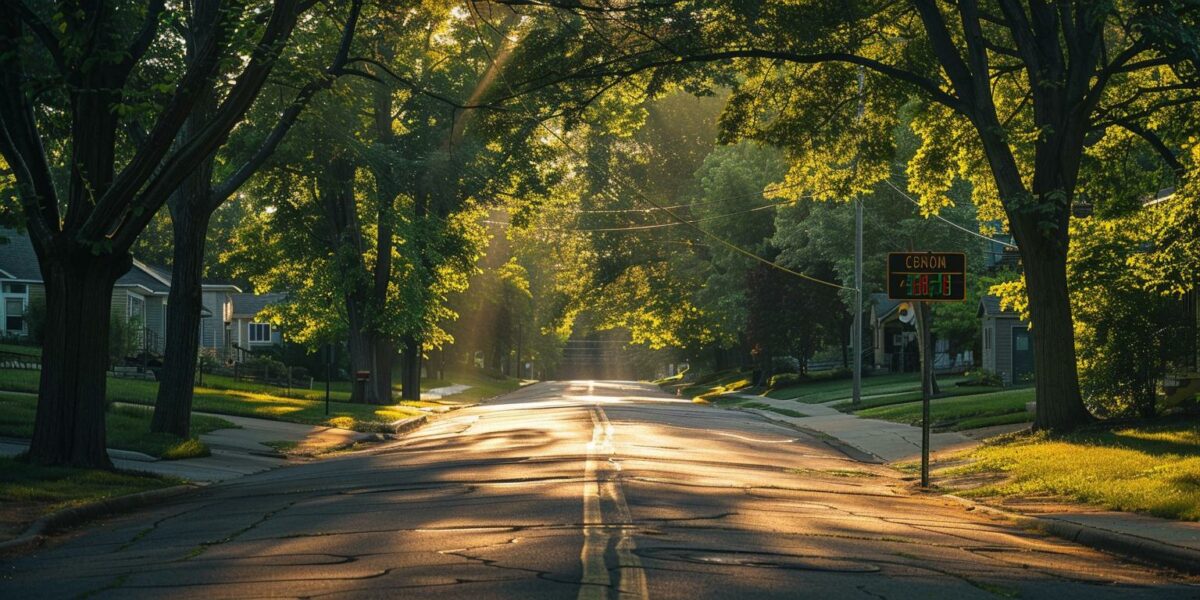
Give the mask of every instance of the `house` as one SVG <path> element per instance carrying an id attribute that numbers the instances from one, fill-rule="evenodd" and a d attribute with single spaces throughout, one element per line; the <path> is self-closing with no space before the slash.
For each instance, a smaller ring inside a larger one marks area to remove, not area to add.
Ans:
<path id="1" fill-rule="evenodd" d="M 202 303 L 200 333 L 200 349 L 227 362 L 242 361 L 246 351 L 282 342 L 281 330 L 257 319 L 264 307 L 283 298 L 283 294 L 251 294 L 230 283 L 206 282 L 202 284 Z M 159 356 L 165 351 L 165 330 L 171 279 L 170 268 L 146 264 L 134 258 L 132 268 L 115 283 L 112 295 L 112 318 L 133 326 L 137 351 Z M 44 304 L 44 286 L 36 255 L 28 237 L 12 230 L 0 229 L 0 237 L 8 240 L 0 245 L 0 321 L 0 336 L 10 339 L 26 338 L 29 334 L 29 308 L 31 304 Z"/>
<path id="2" fill-rule="evenodd" d="M 138 350 L 160 355 L 164 348 L 164 333 L 169 279 L 164 279 L 159 271 L 134 259 L 132 268 L 115 282 L 111 300 L 111 314 L 114 319 L 132 326 Z M 44 285 L 36 254 L 28 237 L 11 230 L 0 229 L 0 236 L 8 241 L 0 245 L 0 289 L 3 295 L 3 305 L 0 309 L 0 319 L 3 323 L 3 338 L 20 339 L 29 336 L 29 308 L 31 304 L 44 304 Z"/>
<path id="3" fill-rule="evenodd" d="M 271 304 L 284 300 L 287 295 L 280 293 L 253 294 L 249 293 L 236 293 L 231 295 L 230 318 L 227 325 L 233 336 L 233 345 L 238 354 L 236 360 L 243 360 L 249 352 L 270 346 L 282 344 L 282 332 L 260 316 L 264 308 Z"/>
<path id="4" fill-rule="evenodd" d="M 1031 334 L 1028 323 L 1022 320 L 1017 312 L 1007 309 L 1002 309 L 999 297 L 985 294 L 981 299 L 978 313 L 982 328 L 982 369 L 998 374 L 1004 385 L 1027 382 L 1034 374 L 1034 364 Z"/>
<path id="5" fill-rule="evenodd" d="M 905 302 L 889 299 L 885 293 L 873 293 L 871 297 L 870 322 L 872 329 L 872 352 L 874 371 L 879 372 L 895 373 L 904 372 L 920 372 L 920 356 L 915 325 L 902 319 L 902 306 Z M 935 333 L 933 337 L 934 370 L 938 372 L 961 372 L 974 365 L 973 351 L 953 348 L 949 340 L 938 338 Z"/>

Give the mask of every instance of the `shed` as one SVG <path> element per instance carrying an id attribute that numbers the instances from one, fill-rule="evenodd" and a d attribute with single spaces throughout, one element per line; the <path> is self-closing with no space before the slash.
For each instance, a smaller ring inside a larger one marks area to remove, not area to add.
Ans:
<path id="1" fill-rule="evenodd" d="M 981 300 L 978 313 L 981 320 L 982 334 L 982 368 L 998 374 L 1006 386 L 1027 381 L 1033 376 L 1034 366 L 1031 333 L 1027 322 L 1021 319 L 1017 312 L 1002 308 L 999 297 L 984 294 Z"/>

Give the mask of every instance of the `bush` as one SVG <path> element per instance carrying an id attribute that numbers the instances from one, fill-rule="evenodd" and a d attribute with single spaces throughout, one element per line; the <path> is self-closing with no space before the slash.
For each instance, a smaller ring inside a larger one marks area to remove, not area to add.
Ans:
<path id="1" fill-rule="evenodd" d="M 776 389 L 804 382 L 808 379 L 799 373 L 780 373 L 770 377 L 768 381 L 768 386 L 772 389 Z"/>
<path id="2" fill-rule="evenodd" d="M 36 301 L 28 303 L 25 313 L 25 319 L 27 326 L 29 341 L 38 345 L 42 344 L 44 327 L 46 319 L 46 309 L 44 301 Z"/>
<path id="3" fill-rule="evenodd" d="M 286 376 L 285 365 L 281 362 L 267 356 L 251 356 L 242 362 L 239 370 L 245 375 L 270 378 L 282 378 Z"/>
<path id="4" fill-rule="evenodd" d="M 775 356 L 771 358 L 771 372 L 777 374 L 797 374 L 801 372 L 800 366 L 800 362 L 797 358 L 790 356 Z"/>
<path id="5" fill-rule="evenodd" d="M 964 386 L 1001 386 L 1003 383 L 1000 375 L 992 371 L 985 369 L 979 369 L 975 370 L 969 370 L 964 373 L 965 380 L 958 383 L 957 385 Z"/>
<path id="6" fill-rule="evenodd" d="M 127 358 L 135 354 L 138 349 L 142 327 L 140 319 L 136 317 L 128 319 L 124 319 L 118 316 L 113 316 L 110 323 L 109 342 L 110 365 L 117 365 L 121 363 Z"/>

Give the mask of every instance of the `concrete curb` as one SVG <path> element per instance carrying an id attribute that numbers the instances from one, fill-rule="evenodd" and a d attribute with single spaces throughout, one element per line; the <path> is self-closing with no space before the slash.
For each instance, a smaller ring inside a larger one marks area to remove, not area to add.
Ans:
<path id="1" fill-rule="evenodd" d="M 871 464 L 887 464 L 883 459 L 866 451 L 862 450 L 831 435 L 795 424 L 789 421 L 773 417 L 769 411 L 736 407 L 730 409 L 732 410 L 756 415 L 775 424 L 795 430 L 815 438 L 855 461 Z"/>
<path id="2" fill-rule="evenodd" d="M 983 504 L 952 494 L 947 494 L 943 496 L 960 503 L 969 509 L 1011 520 L 1023 527 L 1033 529 L 1079 544 L 1114 554 L 1140 562 L 1166 567 L 1193 574 L 1200 574 L 1200 551 L 1174 545 L 1143 537 L 1065 521 L 1016 513 Z"/>
<path id="3" fill-rule="evenodd" d="M 427 423 L 429 419 L 429 415 L 422 415 L 394 421 L 388 425 L 394 434 L 402 434 L 407 433 L 420 427 Z"/>
<path id="4" fill-rule="evenodd" d="M 22 534 L 16 538 L 0 543 L 0 553 L 5 554 L 21 552 L 41 545 L 48 535 L 64 528 L 71 527 L 101 516 L 133 510 L 198 490 L 203 488 L 193 485 L 185 484 L 106 499 L 76 507 L 60 510 L 45 516 L 30 524 Z"/>

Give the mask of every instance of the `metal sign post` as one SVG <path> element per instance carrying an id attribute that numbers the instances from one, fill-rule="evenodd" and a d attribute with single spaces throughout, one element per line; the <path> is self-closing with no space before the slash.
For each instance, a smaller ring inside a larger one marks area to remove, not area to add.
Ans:
<path id="1" fill-rule="evenodd" d="M 326 366 L 325 389 L 325 415 L 329 416 L 330 400 L 330 383 L 333 358 L 333 347 L 332 343 L 327 343 L 326 348 Z"/>
<path id="2" fill-rule="evenodd" d="M 931 402 L 933 391 L 933 353 L 930 320 L 930 303 L 964 301 L 966 297 L 966 258 L 964 253 L 902 252 L 888 254 L 887 277 L 888 299 L 910 301 L 914 304 L 921 354 L 922 424 L 921 459 L 921 487 L 928 488 L 930 484 L 929 471 L 931 414 Z"/>

